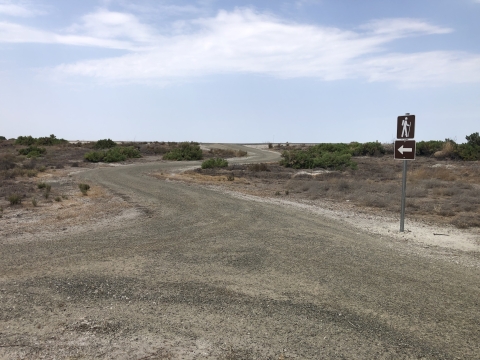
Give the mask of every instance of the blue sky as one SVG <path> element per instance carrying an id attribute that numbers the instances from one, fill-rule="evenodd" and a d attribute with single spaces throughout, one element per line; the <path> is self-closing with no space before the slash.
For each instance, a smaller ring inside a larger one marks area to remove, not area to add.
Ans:
<path id="1" fill-rule="evenodd" d="M 307 142 L 394 141 L 397 116 L 408 112 L 416 115 L 416 140 L 451 138 L 463 143 L 466 135 L 480 131 L 480 0 L 365 0 L 232 1 L 228 0 L 170 1 L 154 0 L 0 0 L 0 134 L 9 138 L 22 135 L 45 136 L 52 134 L 71 140 L 111 138 L 116 140 L 228 142 Z"/>

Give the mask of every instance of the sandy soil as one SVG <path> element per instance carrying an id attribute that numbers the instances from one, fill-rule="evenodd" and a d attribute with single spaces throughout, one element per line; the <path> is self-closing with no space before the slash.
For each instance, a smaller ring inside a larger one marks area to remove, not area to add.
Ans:
<path id="1" fill-rule="evenodd" d="M 334 201 L 295 199 L 291 197 L 287 199 L 271 196 L 273 190 L 257 189 L 252 189 L 249 180 L 242 178 L 235 178 L 235 184 L 229 182 L 225 176 L 213 176 L 184 172 L 192 169 L 185 168 L 180 171 L 158 174 L 154 174 L 157 178 L 169 181 L 179 181 L 190 182 L 203 185 L 220 192 L 224 192 L 236 197 L 253 201 L 270 203 L 282 206 L 294 207 L 312 212 L 333 219 L 342 221 L 361 230 L 374 234 L 382 235 L 419 244 L 426 247 L 430 246 L 456 250 L 476 252 L 480 251 L 480 229 L 459 229 L 451 225 L 437 224 L 433 225 L 425 222 L 406 218 L 404 232 L 399 232 L 400 222 L 399 217 L 393 217 L 384 211 L 378 210 L 374 212 L 370 209 L 361 208 L 347 202 L 341 203 Z M 299 175 L 305 172 L 299 171 Z M 326 171 L 318 171 L 319 174 Z"/>

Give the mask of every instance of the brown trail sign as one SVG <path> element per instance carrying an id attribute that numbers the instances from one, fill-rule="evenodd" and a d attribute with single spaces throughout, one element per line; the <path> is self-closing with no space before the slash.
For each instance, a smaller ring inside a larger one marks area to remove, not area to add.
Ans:
<path id="1" fill-rule="evenodd" d="M 401 209 L 400 232 L 404 232 L 405 207 L 406 193 L 407 160 L 415 160 L 416 146 L 415 140 L 413 140 L 415 134 L 415 115 L 410 115 L 410 113 L 406 113 L 405 115 L 397 117 L 397 138 L 402 140 L 396 140 L 394 146 L 394 159 L 403 160 L 402 188 Z M 412 140 L 405 140 L 407 139 L 412 139 Z"/>
<path id="2" fill-rule="evenodd" d="M 415 115 L 404 115 L 402 116 L 398 116 L 397 119 L 397 139 L 413 139 L 415 134 Z"/>
<path id="3" fill-rule="evenodd" d="M 416 141 L 414 140 L 396 140 L 394 146 L 394 159 L 399 160 L 415 160 L 416 148 Z"/>

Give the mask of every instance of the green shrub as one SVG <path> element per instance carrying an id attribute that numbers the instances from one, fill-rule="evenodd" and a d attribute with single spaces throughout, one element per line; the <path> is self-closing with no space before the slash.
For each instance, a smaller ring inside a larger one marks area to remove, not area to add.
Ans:
<path id="1" fill-rule="evenodd" d="M 40 182 L 42 183 L 38 183 L 37 186 L 39 189 L 47 188 L 46 187 L 46 183 L 44 182 Z"/>
<path id="2" fill-rule="evenodd" d="M 0 136 L 0 141 L 7 140 L 6 137 L 2 136 Z"/>
<path id="3" fill-rule="evenodd" d="M 101 139 L 96 142 L 94 146 L 95 149 L 109 149 L 117 146 L 116 142 L 110 139 Z"/>
<path id="4" fill-rule="evenodd" d="M 33 138 L 32 136 L 20 136 L 16 139 L 15 144 L 18 145 L 24 145 L 28 146 L 37 145 L 49 146 L 63 144 L 63 143 L 67 143 L 68 141 L 64 139 L 57 139 L 55 135 L 54 136 L 53 134 L 48 137 Z"/>
<path id="5" fill-rule="evenodd" d="M 99 162 L 103 161 L 105 154 L 104 152 L 93 151 L 85 154 L 84 157 L 87 161 L 94 162 Z"/>
<path id="6" fill-rule="evenodd" d="M 20 136 L 16 139 L 15 144 L 17 145 L 21 145 L 30 146 L 35 144 L 36 143 L 36 139 L 31 136 Z"/>
<path id="7" fill-rule="evenodd" d="M 35 140 L 37 145 L 50 146 L 57 145 L 61 144 L 68 143 L 68 141 L 64 139 L 57 139 L 55 135 L 52 134 L 48 137 L 41 137 Z"/>
<path id="8" fill-rule="evenodd" d="M 416 143 L 416 155 L 421 156 L 430 156 L 434 154 L 434 153 L 442 150 L 444 143 L 444 141 L 440 141 L 435 140 L 431 141 L 420 141 Z"/>
<path id="9" fill-rule="evenodd" d="M 8 197 L 8 201 L 10 202 L 10 205 L 14 205 L 21 204 L 22 200 L 20 195 L 16 194 L 13 194 Z"/>
<path id="10" fill-rule="evenodd" d="M 40 148 L 36 146 L 28 146 L 27 148 L 21 149 L 18 150 L 19 154 L 27 156 L 27 158 L 34 158 L 42 156 L 46 153 L 46 149 L 44 148 Z"/>
<path id="11" fill-rule="evenodd" d="M 187 142 L 179 143 L 179 147 L 168 152 L 163 155 L 163 159 L 168 160 L 173 160 L 180 161 L 184 160 L 187 161 L 196 160 L 200 160 L 203 158 L 203 154 L 198 143 L 191 142 L 191 143 Z"/>
<path id="12" fill-rule="evenodd" d="M 457 154 L 462 160 L 469 161 L 473 161 L 480 160 L 480 136 L 478 132 L 477 132 L 470 135 L 466 136 L 467 143 L 458 145 L 456 150 Z"/>
<path id="13" fill-rule="evenodd" d="M 285 151 L 281 155 L 283 159 L 279 162 L 282 166 L 298 169 L 327 168 L 334 169 L 342 169 L 348 167 L 356 169 L 357 164 L 351 160 L 351 147 L 347 144 L 318 144 L 320 145 L 313 146 L 305 150 L 301 149 L 296 149 Z"/>
<path id="14" fill-rule="evenodd" d="M 87 195 L 88 190 L 90 189 L 90 185 L 82 183 L 81 183 L 78 185 L 80 190 L 83 195 Z"/>
<path id="15" fill-rule="evenodd" d="M 377 156 L 384 155 L 385 153 L 385 149 L 381 143 L 377 142 L 369 142 L 365 143 L 351 143 L 350 146 L 351 148 L 351 152 L 353 156 Z"/>
<path id="16" fill-rule="evenodd" d="M 220 158 L 211 158 L 202 162 L 202 166 L 201 164 L 202 169 L 213 168 L 227 167 L 228 165 L 228 161 L 224 159 Z"/>
<path id="17" fill-rule="evenodd" d="M 132 146 L 128 147 L 115 147 L 110 149 L 106 151 L 93 151 L 88 153 L 84 156 L 86 160 L 93 162 L 115 162 L 124 161 L 130 158 L 137 158 L 141 157 L 140 152 Z"/>

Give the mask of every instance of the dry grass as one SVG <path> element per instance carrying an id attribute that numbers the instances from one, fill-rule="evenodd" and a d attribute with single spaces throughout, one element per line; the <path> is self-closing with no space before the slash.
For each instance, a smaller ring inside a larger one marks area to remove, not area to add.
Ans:
<path id="1" fill-rule="evenodd" d="M 385 211 L 394 216 L 400 214 L 402 162 L 395 161 L 389 156 L 375 158 L 362 157 L 354 160 L 358 162 L 358 170 L 334 171 L 298 171 L 271 164 L 261 164 L 245 166 L 237 165 L 224 170 L 213 170 L 209 171 L 199 170 L 191 171 L 189 176 L 202 176 L 203 183 L 229 172 L 234 174 L 235 180 L 228 186 L 243 192 L 263 196 L 287 196 L 292 199 L 327 201 L 353 206 L 367 212 Z M 460 228 L 479 227 L 480 220 L 480 164 L 476 162 L 440 162 L 435 159 L 422 157 L 410 163 L 407 175 L 407 201 L 406 206 L 407 216 L 435 223 L 451 224 Z"/>

